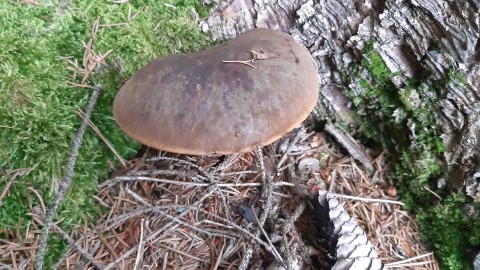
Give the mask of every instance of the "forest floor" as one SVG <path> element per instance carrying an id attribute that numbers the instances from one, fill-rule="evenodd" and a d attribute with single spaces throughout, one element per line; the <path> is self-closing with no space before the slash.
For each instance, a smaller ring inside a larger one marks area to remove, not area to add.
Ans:
<path id="1" fill-rule="evenodd" d="M 128 161 L 123 158 L 136 155 L 140 145 L 130 140 L 117 128 L 111 113 L 113 99 L 120 86 L 135 72 L 148 62 L 160 55 L 195 51 L 212 45 L 210 38 L 198 29 L 197 22 L 208 15 L 206 6 L 195 0 L 145 1 L 131 4 L 124 1 L 61 1 L 61 6 L 46 0 L 32 1 L 0 1 L 0 74 L 0 95 L 3 99 L 0 107 L 0 268 L 31 269 L 41 230 L 42 220 L 64 176 L 73 138 L 79 127 L 92 87 L 100 84 L 102 89 L 87 129 L 76 164 L 73 182 L 56 216 L 46 255 L 46 268 L 84 265 L 90 267 L 96 263 L 107 265 L 129 251 L 125 264 L 136 264 L 136 248 L 141 238 L 163 224 L 157 213 L 151 212 L 142 217 L 129 211 L 134 208 L 138 211 L 157 196 L 176 189 L 176 183 L 152 183 L 107 181 L 109 174 L 166 178 L 163 174 L 149 174 L 153 170 L 166 170 L 156 163 L 138 159 Z M 381 258 L 392 267 L 410 267 L 414 269 L 436 269 L 435 259 L 423 244 L 416 224 L 399 204 L 372 202 L 367 199 L 398 200 L 394 187 L 380 186 L 377 181 L 385 173 L 384 154 L 371 159 L 376 169 L 374 174 L 367 173 L 322 132 L 308 135 L 304 142 L 309 148 L 308 153 L 297 152 L 289 157 L 291 166 L 298 169 L 302 160 L 313 157 L 320 161 L 319 167 L 309 173 L 304 184 L 312 188 L 323 183 L 330 192 L 351 195 L 358 199 L 341 199 L 345 209 L 358 221 L 378 250 Z M 244 172 L 247 165 L 255 164 L 258 160 L 256 152 L 237 156 L 228 171 Z M 238 203 L 259 191 L 251 188 L 233 187 L 223 195 Z M 185 254 L 192 250 L 178 248 L 169 254 L 180 260 L 205 261 L 199 254 L 193 259 Z M 186 159 L 200 168 L 208 169 L 213 166 L 206 161 L 189 157 L 175 158 L 174 163 Z M 99 233 L 98 226 L 117 228 L 105 234 Z M 197 189 L 185 189 L 187 199 L 194 196 Z M 234 222 L 245 223 L 236 213 L 232 212 Z M 266 155 L 275 165 L 279 156 Z M 151 248 L 151 255 L 157 256 L 158 247 Z M 221 252 L 221 240 L 214 248 Z M 185 247 L 182 239 L 178 239 L 178 246 Z M 112 246 L 113 240 L 117 240 L 122 245 Z M 409 257 L 419 260 L 401 262 Z M 87 256 L 91 253 L 95 255 L 93 260 Z M 221 212 L 227 215 L 227 206 Z M 145 158 L 153 157 L 150 151 Z"/>
<path id="2" fill-rule="evenodd" d="M 92 197 L 97 203 L 97 220 L 75 225 L 68 233 L 54 223 L 51 229 L 53 234 L 67 243 L 61 259 L 54 264 L 54 269 L 84 268 L 89 269 L 177 269 L 239 269 L 253 238 L 253 256 L 250 263 L 258 268 L 275 265 L 275 245 L 286 260 L 300 261 L 301 269 L 329 269 L 328 244 L 316 227 L 325 220 L 319 220 L 311 202 L 318 199 L 317 191 L 323 189 L 337 197 L 343 207 L 363 230 L 377 251 L 381 260 L 390 269 L 439 269 L 434 255 L 426 249 L 417 225 L 411 216 L 404 210 L 393 186 L 377 185 L 387 182 L 388 166 L 385 152 L 371 160 L 375 172 L 369 172 L 354 160 L 325 132 L 308 132 L 301 129 L 286 135 L 279 141 L 260 150 L 247 153 L 213 157 L 170 154 L 145 148 L 134 159 L 127 161 L 112 173 L 110 178 L 100 184 L 98 193 Z M 28 212 L 33 218 L 24 234 L 20 233 L 0 246 L 2 263 L 11 264 L 13 269 L 30 269 L 46 209 L 33 206 Z M 261 236 L 255 236 L 263 213 L 269 213 Z M 289 227 L 288 234 L 281 235 L 285 225 Z M 267 245 L 264 239 L 270 239 L 274 246 Z M 285 257 L 287 247 L 292 258 Z"/>

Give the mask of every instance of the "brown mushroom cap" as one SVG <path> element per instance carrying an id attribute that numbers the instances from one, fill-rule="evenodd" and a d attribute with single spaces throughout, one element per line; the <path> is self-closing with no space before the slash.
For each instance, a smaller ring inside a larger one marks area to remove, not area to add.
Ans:
<path id="1" fill-rule="evenodd" d="M 196 53 L 161 57 L 149 63 L 131 78 L 119 91 L 114 102 L 113 113 L 118 124 L 129 136 L 150 147 L 171 152 L 196 155 L 213 154 L 225 154 L 250 151 L 255 147 L 269 144 L 301 123 L 309 114 L 317 102 L 319 85 L 317 72 L 311 56 L 307 50 L 290 36 L 278 31 L 267 29 L 253 29 L 236 38 L 225 43 Z M 222 62 L 226 60 L 248 60 L 253 58 L 252 51 L 265 53 L 274 56 L 267 59 L 254 61 L 253 68 L 245 64 Z"/>

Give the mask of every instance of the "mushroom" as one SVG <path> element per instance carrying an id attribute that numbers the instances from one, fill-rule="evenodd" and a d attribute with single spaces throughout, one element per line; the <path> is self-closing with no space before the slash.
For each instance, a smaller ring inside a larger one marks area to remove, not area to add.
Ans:
<path id="1" fill-rule="evenodd" d="M 258 146 L 268 145 L 301 123 L 309 114 L 317 102 L 319 85 L 315 64 L 309 52 L 289 35 L 275 30 L 267 29 L 253 29 L 234 39 L 220 45 L 196 53 L 160 57 L 149 63 L 129 79 L 118 93 L 114 102 L 113 113 L 117 123 L 130 137 L 150 147 L 170 152 L 197 155 L 220 155 L 249 151 Z"/>

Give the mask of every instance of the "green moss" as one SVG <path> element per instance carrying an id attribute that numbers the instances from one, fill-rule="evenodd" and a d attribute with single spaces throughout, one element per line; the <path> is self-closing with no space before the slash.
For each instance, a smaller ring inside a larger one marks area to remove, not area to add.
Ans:
<path id="1" fill-rule="evenodd" d="M 47 243 L 49 250 L 50 251 L 46 254 L 44 268 L 47 269 L 53 269 L 53 267 L 57 261 L 61 258 L 64 252 L 67 251 L 68 245 L 67 241 L 61 238 L 60 236 L 56 235 L 52 235 L 49 239 Z"/>
<path id="2" fill-rule="evenodd" d="M 464 85 L 468 84 L 467 80 L 466 79 L 459 70 L 452 68 L 448 71 L 447 81 L 452 81 L 452 80 Z"/>
<path id="3" fill-rule="evenodd" d="M 435 179 L 447 170 L 446 166 L 441 162 L 445 147 L 441 138 L 439 128 L 436 124 L 433 113 L 436 104 L 430 101 L 435 99 L 439 91 L 429 84 L 407 79 L 405 88 L 397 89 L 391 82 L 391 78 L 396 75 L 389 70 L 378 53 L 373 49 L 374 40 L 365 45 L 364 58 L 362 62 L 362 67 L 353 67 L 353 77 L 342 77 L 350 82 L 355 82 L 362 88 L 346 93 L 352 100 L 362 120 L 361 125 L 358 130 L 361 135 L 380 144 L 378 151 L 385 147 L 389 150 L 392 157 L 396 157 L 393 175 L 399 185 L 402 199 L 406 204 L 407 209 L 416 215 L 427 243 L 437 255 L 442 269 L 468 269 L 465 254 L 474 249 L 475 244 L 478 248 L 479 236 L 472 237 L 472 232 L 480 230 L 480 222 L 469 220 L 462 212 L 462 205 L 464 198 L 459 195 L 446 195 L 446 200 L 440 201 L 431 193 L 426 190 L 425 185 L 433 189 Z M 464 81 L 461 75 L 451 71 L 449 78 L 460 82 Z M 360 69 L 364 67 L 370 76 L 364 76 L 365 71 Z"/>
<path id="4" fill-rule="evenodd" d="M 391 71 L 390 71 L 381 57 L 373 48 L 374 41 L 371 41 L 366 44 L 364 49 L 365 53 L 365 57 L 362 62 L 362 64 L 366 69 L 370 71 L 372 75 L 378 82 L 380 84 L 386 83 L 393 75 Z"/>
<path id="5" fill-rule="evenodd" d="M 97 67 L 90 75 L 88 84 L 102 84 L 102 91 L 91 119 L 121 156 L 128 157 L 135 153 L 140 144 L 130 140 L 117 127 L 111 113 L 113 99 L 121 83 L 148 62 L 157 56 L 199 50 L 211 44 L 209 37 L 200 32 L 192 16 L 192 8 L 203 17 L 207 15 L 207 9 L 203 8 L 201 1 L 188 0 L 182 1 L 132 1 L 120 4 L 106 1 L 81 0 L 68 3 L 68 12 L 64 15 L 58 15 L 56 5 L 43 2 L 38 6 L 12 4 L 7 1 L 0 1 L 0 85 L 0 165 L 7 171 L 22 168 L 32 169 L 27 175 L 17 177 L 8 195 L 3 198 L 0 210 L 0 230 L 5 232 L 0 237 L 6 237 L 18 226 L 25 228 L 28 224 L 30 208 L 40 206 L 38 199 L 29 188 L 33 188 L 40 193 L 47 204 L 53 196 L 52 192 L 63 176 L 72 141 L 81 121 L 75 112 L 84 108 L 92 91 L 88 89 L 70 86 L 69 82 L 81 83 L 82 75 L 77 72 L 77 78 L 73 79 L 72 63 L 82 66 L 85 49 L 83 45 L 94 39 L 92 49 L 97 55 L 112 52 L 105 57 L 106 65 Z M 73 184 L 57 216 L 63 228 L 82 223 L 85 217 L 89 220 L 95 220 L 96 210 L 93 195 L 96 191 L 98 182 L 107 178 L 108 171 L 118 163 L 113 154 L 92 130 L 87 129 L 75 169 Z M 54 262 L 62 244 L 54 239 L 49 255 Z M 99 26 L 96 36 L 92 37 L 92 27 L 98 17 L 100 25 L 127 23 L 116 26 Z M 8 174 L 0 177 L 0 191 L 10 179 Z M 128 21 L 128 13 L 137 17 Z"/>
<path id="6" fill-rule="evenodd" d="M 471 263 L 465 262 L 465 255 L 474 251 L 470 248 L 474 245 L 478 245 L 480 236 L 476 233 L 480 228 L 480 221 L 473 221 L 466 217 L 462 210 L 463 205 L 467 199 L 461 194 L 452 194 L 447 196 L 442 203 L 430 208 L 427 208 L 417 214 L 417 218 L 421 227 L 424 237 L 433 249 L 437 251 L 437 255 L 442 263 L 442 269 L 472 269 Z"/>

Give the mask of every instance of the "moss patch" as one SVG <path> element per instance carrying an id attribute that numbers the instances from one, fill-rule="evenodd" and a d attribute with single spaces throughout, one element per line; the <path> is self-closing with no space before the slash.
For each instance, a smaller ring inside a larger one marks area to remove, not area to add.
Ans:
<path id="1" fill-rule="evenodd" d="M 392 156 L 396 157 L 393 177 L 400 188 L 401 198 L 406 204 L 406 208 L 416 215 L 418 221 L 428 245 L 436 254 L 442 269 L 471 269 L 471 267 L 464 256 L 479 244 L 479 236 L 472 236 L 473 232 L 480 230 L 480 222 L 469 220 L 462 211 L 462 205 L 466 199 L 454 192 L 444 195 L 444 200 L 440 201 L 432 194 L 425 189 L 425 185 L 441 194 L 441 190 L 435 190 L 435 180 L 448 169 L 441 162 L 445 148 L 440 137 L 441 132 L 435 121 L 434 110 L 438 91 L 428 84 L 411 80 L 405 82 L 405 86 L 399 89 L 392 84 L 391 80 L 396 74 L 390 72 L 381 57 L 373 48 L 374 41 L 370 41 L 365 48 L 362 67 L 355 67 L 348 73 L 356 75 L 350 77 L 344 76 L 349 82 L 360 87 L 347 90 L 362 120 L 359 130 L 360 135 L 376 142 L 381 142 L 381 148 L 386 147 Z M 458 74 L 453 73 L 449 77 L 462 81 Z"/>
<path id="2" fill-rule="evenodd" d="M 28 224 L 30 208 L 40 206 L 38 198 L 32 192 L 32 188 L 41 193 L 46 204 L 53 197 L 52 193 L 63 175 L 73 139 L 81 120 L 76 113 L 80 109 L 84 109 L 91 92 L 89 89 L 71 86 L 70 82 L 81 83 L 82 76 L 79 72 L 73 80 L 72 62 L 82 68 L 84 45 L 94 38 L 92 50 L 98 55 L 113 50 L 105 59 L 105 65 L 96 68 L 85 84 L 102 84 L 102 91 L 92 116 L 92 121 L 112 144 L 121 156 L 128 157 L 135 153 L 139 145 L 126 137 L 117 127 L 111 114 L 113 99 L 123 80 L 128 78 L 149 61 L 160 55 L 195 51 L 211 45 L 210 38 L 200 32 L 192 15 L 192 9 L 202 16 L 206 15 L 207 10 L 201 6 L 201 1 L 188 0 L 154 1 L 137 1 L 119 4 L 107 1 L 81 0 L 68 3 L 68 11 L 61 16 L 52 1 L 40 1 L 38 6 L 13 4 L 9 1 L 0 1 L 0 98 L 0 163 L 4 172 L 0 179 L 0 190 L 3 190 L 13 173 L 6 173 L 21 168 L 31 169 L 29 173 L 16 178 L 8 195 L 3 198 L 0 210 L 0 238 L 8 237 L 18 227 L 24 229 Z M 87 129 L 75 170 L 73 185 L 58 214 L 57 219 L 62 219 L 61 225 L 65 228 L 75 224 L 82 224 L 84 219 L 94 220 L 96 207 L 92 196 L 96 191 L 98 182 L 107 178 L 108 171 L 118 164 L 112 153 L 92 130 Z M 57 257 L 55 252 L 64 248 L 57 240 L 51 255 L 52 260 Z M 92 36 L 92 27 L 98 17 L 100 25 L 95 37 Z"/>

